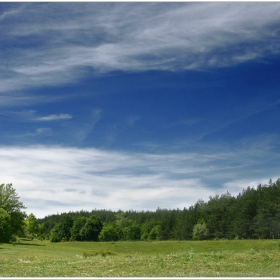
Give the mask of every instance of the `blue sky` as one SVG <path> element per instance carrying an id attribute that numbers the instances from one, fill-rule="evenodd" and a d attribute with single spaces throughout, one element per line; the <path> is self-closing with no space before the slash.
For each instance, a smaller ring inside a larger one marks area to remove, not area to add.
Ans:
<path id="1" fill-rule="evenodd" d="M 235 196 L 248 186 L 256 186 L 278 178 L 280 163 L 280 2 L 232 2 L 134 3 L 101 2 L 1 3 L 0 5 L 0 79 L 0 175 L 2 183 L 12 183 L 27 208 L 26 213 L 33 213 L 38 217 L 59 212 L 99 209 L 124 210 L 155 210 L 159 207 L 172 209 L 188 207 L 201 199 L 208 200 L 209 196 L 229 192 Z"/>

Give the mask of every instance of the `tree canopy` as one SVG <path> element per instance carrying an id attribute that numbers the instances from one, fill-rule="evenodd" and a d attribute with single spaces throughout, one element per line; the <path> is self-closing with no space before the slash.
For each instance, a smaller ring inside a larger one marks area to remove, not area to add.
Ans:
<path id="1" fill-rule="evenodd" d="M 7 211 L 1 208 L 0 209 L 0 242 L 9 242 L 11 235 L 11 218 Z"/>
<path id="2" fill-rule="evenodd" d="M 19 201 L 19 197 L 16 191 L 12 186 L 12 184 L 1 184 L 0 187 L 0 208 L 4 209 L 5 210 L 10 214 L 14 212 L 20 212 L 21 210 L 26 208 L 23 204 L 23 203 Z"/>
<path id="3" fill-rule="evenodd" d="M 13 234 L 23 234 L 24 226 L 24 219 L 27 215 L 21 210 L 26 208 L 23 203 L 19 201 L 19 197 L 16 191 L 12 186 L 12 184 L 1 184 L 0 187 L 0 228 L 1 232 L 0 239 L 1 242 L 8 242 Z"/>

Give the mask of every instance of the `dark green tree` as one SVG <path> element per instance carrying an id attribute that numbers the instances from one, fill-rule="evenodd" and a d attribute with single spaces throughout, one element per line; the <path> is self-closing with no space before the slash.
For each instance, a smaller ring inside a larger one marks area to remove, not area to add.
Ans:
<path id="1" fill-rule="evenodd" d="M 135 223 L 133 225 L 126 227 L 123 230 L 123 238 L 126 240 L 140 240 L 141 234 L 141 229 L 139 225 Z"/>
<path id="2" fill-rule="evenodd" d="M 74 221 L 73 225 L 71 229 L 71 240 L 74 240 L 79 241 L 83 240 L 81 233 L 81 230 L 85 225 L 88 219 L 87 218 L 82 216 L 83 217 L 77 217 Z"/>
<path id="3" fill-rule="evenodd" d="M 53 242 L 65 241 L 69 241 L 71 237 L 71 229 L 73 225 L 74 220 L 73 219 L 71 216 L 64 214 L 61 219 L 59 223 L 55 225 L 53 229 L 51 230 L 50 241 Z"/>
<path id="4" fill-rule="evenodd" d="M 155 225 L 157 226 L 154 226 L 151 230 L 148 235 L 148 240 L 155 240 L 159 239 L 159 225 Z"/>
<path id="5" fill-rule="evenodd" d="M 102 223 L 100 219 L 97 215 L 91 215 L 89 219 L 86 221 L 85 225 L 81 228 L 80 233 L 82 240 L 91 241 L 98 241 L 98 237 L 102 229 Z"/>
<path id="6" fill-rule="evenodd" d="M 59 223 L 55 225 L 50 232 L 50 235 L 49 240 L 52 242 L 60 242 L 62 239 L 63 238 L 60 231 L 60 225 Z"/>
<path id="7" fill-rule="evenodd" d="M 0 208 L 0 242 L 9 242 L 12 234 L 11 225 L 11 218 L 7 211 L 2 208 Z"/>
<path id="8" fill-rule="evenodd" d="M 153 219 L 147 222 L 142 224 L 141 227 L 141 240 L 154 240 L 158 238 L 159 232 L 159 222 Z"/>
<path id="9" fill-rule="evenodd" d="M 176 218 L 176 210 L 162 210 L 164 211 L 164 215 L 162 217 L 161 222 L 159 228 L 159 239 L 163 240 L 174 239 L 174 230 Z"/>
<path id="10" fill-rule="evenodd" d="M 107 224 L 109 225 L 104 225 L 99 235 L 99 240 L 102 241 L 117 241 L 121 239 L 122 235 L 122 231 L 119 226 L 112 224 Z"/>
<path id="11" fill-rule="evenodd" d="M 217 195 L 213 197 L 210 196 L 209 200 L 205 208 L 204 216 L 206 220 L 207 224 L 207 228 L 209 229 L 209 238 L 228 238 L 230 239 L 236 236 L 235 235 L 233 229 L 232 221 L 233 221 L 236 215 L 236 210 L 234 206 L 236 201 L 234 197 L 233 197 L 227 192 L 226 194 L 222 194 L 221 196 Z"/>

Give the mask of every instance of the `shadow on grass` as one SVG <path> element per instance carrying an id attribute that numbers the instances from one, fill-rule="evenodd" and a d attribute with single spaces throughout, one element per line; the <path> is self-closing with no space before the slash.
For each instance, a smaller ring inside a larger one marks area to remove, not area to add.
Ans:
<path id="1" fill-rule="evenodd" d="M 35 244 L 27 243 L 17 242 L 19 243 L 15 243 L 12 245 L 18 246 L 19 245 L 34 246 L 47 246 L 45 245 Z"/>

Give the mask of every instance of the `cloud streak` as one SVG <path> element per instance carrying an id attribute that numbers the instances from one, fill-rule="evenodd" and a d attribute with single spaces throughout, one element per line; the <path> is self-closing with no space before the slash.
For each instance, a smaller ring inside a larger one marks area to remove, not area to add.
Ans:
<path id="1" fill-rule="evenodd" d="M 42 121 L 50 121 L 63 120 L 67 120 L 72 118 L 73 117 L 69 114 L 65 114 L 61 113 L 62 114 L 53 114 L 48 116 L 40 117 L 39 117 L 35 120 Z"/>
<path id="2" fill-rule="evenodd" d="M 256 156 L 248 151 L 241 150 L 237 152 L 203 153 L 155 154 L 115 152 L 90 148 L 77 148 L 53 146 L 41 146 L 13 147 L 1 146 L 0 151 L 1 163 L 0 161 L 1 179 L 3 183 L 13 183 L 29 212 L 33 212 L 38 216 L 67 211 L 100 209 L 125 210 L 131 209 L 138 210 L 154 210 L 158 207 L 165 208 L 183 208 L 195 203 L 200 198 L 207 200 L 210 195 L 231 191 L 235 195 L 249 184 L 256 181 L 256 175 L 253 169 L 259 166 L 260 157 Z M 263 168 L 262 172 L 257 176 L 261 182 L 267 182 L 271 173 L 265 174 L 267 169 Z M 239 171 L 243 169 L 246 165 L 246 174 Z"/>
<path id="3" fill-rule="evenodd" d="M 45 116 L 39 116 L 36 111 L 37 110 L 27 110 L 23 111 L 3 111 L 1 114 L 1 115 L 6 117 L 6 118 L 22 122 L 47 122 L 63 120 L 67 120 L 72 119 L 73 116 L 69 114 L 59 113 L 61 114 L 53 114 Z"/>
<path id="4" fill-rule="evenodd" d="M 8 10 L 9 5 L 1 4 L 8 9 L 0 14 L 2 41 L 3 46 L 0 59 L 5 63 L 0 70 L 1 84 L 0 92 L 49 85 L 58 85 L 77 81 L 92 69 L 97 74 L 116 70 L 129 71 L 163 70 L 174 71 L 188 69 L 195 69 L 199 70 L 211 67 L 223 67 L 261 58 L 268 53 L 272 55 L 279 53 L 279 25 L 280 7 L 279 3 L 66 3 L 31 3 L 15 5 Z"/>

